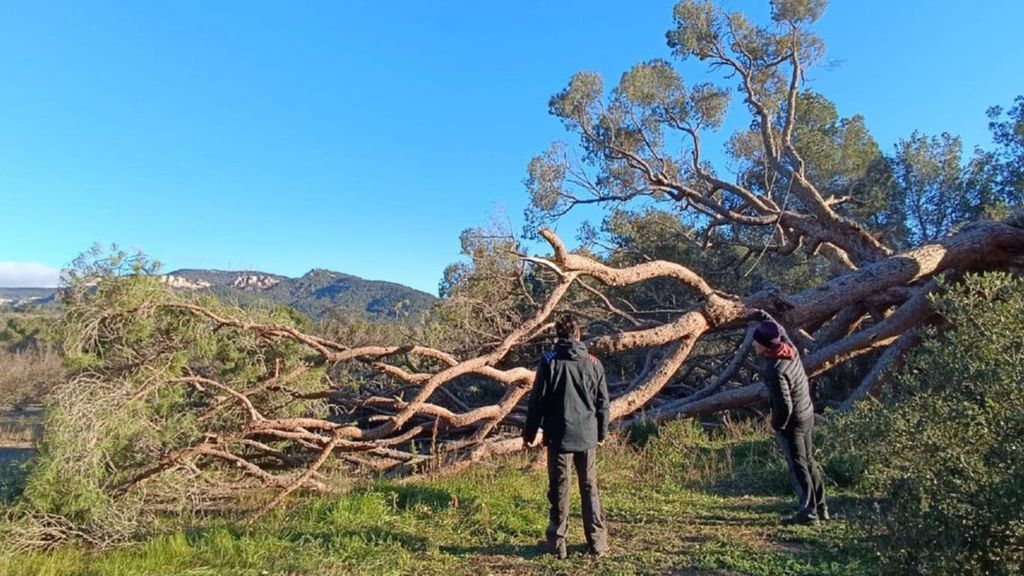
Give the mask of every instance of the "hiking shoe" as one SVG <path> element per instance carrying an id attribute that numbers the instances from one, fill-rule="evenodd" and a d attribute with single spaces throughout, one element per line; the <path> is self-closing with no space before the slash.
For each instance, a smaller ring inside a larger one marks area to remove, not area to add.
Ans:
<path id="1" fill-rule="evenodd" d="M 827 506 L 819 506 L 816 510 L 816 515 L 821 522 L 828 522 L 833 519 L 830 515 Z"/>
<path id="2" fill-rule="evenodd" d="M 566 547 L 564 543 L 558 544 L 552 543 L 548 543 L 548 548 L 549 552 L 557 558 L 564 561 L 568 556 Z"/>
<path id="3" fill-rule="evenodd" d="M 817 526 L 820 522 L 818 517 L 816 516 L 803 513 L 797 513 L 792 516 L 782 520 L 781 523 L 784 526 L 800 525 L 811 526 Z"/>
<path id="4" fill-rule="evenodd" d="M 568 556 L 565 545 L 559 546 L 546 540 L 540 540 L 537 544 L 538 548 L 545 553 L 553 555 L 559 559 L 566 559 Z"/>
<path id="5" fill-rule="evenodd" d="M 607 550 L 601 550 L 590 548 L 587 553 L 593 558 L 597 559 L 605 557 L 607 553 Z"/>

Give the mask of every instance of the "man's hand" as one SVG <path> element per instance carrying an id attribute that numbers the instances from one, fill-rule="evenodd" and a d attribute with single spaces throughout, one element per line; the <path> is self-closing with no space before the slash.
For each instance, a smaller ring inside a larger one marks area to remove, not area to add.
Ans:
<path id="1" fill-rule="evenodd" d="M 775 319 L 766 311 L 762 309 L 746 307 L 741 311 L 741 316 L 749 320 L 762 322 L 767 321 L 775 321 Z"/>
<path id="2" fill-rule="evenodd" d="M 522 446 L 524 450 L 527 450 L 535 447 L 539 444 L 539 440 L 535 437 L 534 439 L 530 440 L 524 437 L 522 440 Z"/>

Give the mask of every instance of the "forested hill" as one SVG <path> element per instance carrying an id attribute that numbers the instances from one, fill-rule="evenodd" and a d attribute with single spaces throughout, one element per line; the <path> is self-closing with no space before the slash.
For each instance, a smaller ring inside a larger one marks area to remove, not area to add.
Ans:
<path id="1" fill-rule="evenodd" d="M 429 308 L 437 300 L 434 296 L 397 283 L 369 280 L 346 274 L 317 268 L 296 279 L 258 271 L 233 271 L 181 269 L 160 277 L 163 281 L 177 290 L 209 290 L 229 301 L 244 305 L 262 300 L 296 309 L 315 319 L 321 318 L 332 310 L 374 319 L 397 319 L 415 316 Z M 55 303 L 54 288 L 0 288 L 0 306 L 43 305 Z"/>
<path id="2" fill-rule="evenodd" d="M 430 307 L 437 300 L 434 296 L 397 283 L 369 280 L 355 276 L 323 269 L 315 269 L 298 278 L 293 278 L 256 271 L 229 271 L 182 269 L 168 274 L 162 278 L 173 287 L 180 289 L 208 289 L 225 298 L 244 304 L 260 299 L 299 310 L 313 318 L 323 317 L 330 310 L 352 313 L 375 319 L 394 319 L 416 315 Z"/>

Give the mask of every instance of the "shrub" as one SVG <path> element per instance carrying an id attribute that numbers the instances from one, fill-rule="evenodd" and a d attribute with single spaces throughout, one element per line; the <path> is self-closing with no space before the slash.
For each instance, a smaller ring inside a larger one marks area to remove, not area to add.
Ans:
<path id="1" fill-rule="evenodd" d="M 894 573 L 962 574 L 1018 574 L 1024 566 L 1024 404 L 1024 281 L 1006 274 L 971 275 L 932 302 L 944 321 L 942 326 L 926 332 L 924 343 L 908 359 L 905 367 L 886 387 L 881 407 L 861 410 L 839 422 L 837 433 L 848 453 L 844 461 L 852 474 L 883 497 L 875 521 L 885 536 L 879 539 L 887 569 Z"/>

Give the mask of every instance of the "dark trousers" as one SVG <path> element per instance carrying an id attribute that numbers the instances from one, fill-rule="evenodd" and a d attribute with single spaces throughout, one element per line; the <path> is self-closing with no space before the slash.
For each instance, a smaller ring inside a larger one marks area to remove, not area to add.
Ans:
<path id="1" fill-rule="evenodd" d="M 826 508 L 823 480 L 820 470 L 813 458 L 813 418 L 793 422 L 785 429 L 778 432 L 779 443 L 788 463 L 790 474 L 798 500 L 798 513 L 813 516 Z"/>
<path id="2" fill-rule="evenodd" d="M 547 455 L 549 487 L 548 498 L 550 504 L 549 523 L 546 534 L 548 543 L 555 552 L 564 552 L 570 504 L 570 464 L 575 467 L 581 496 L 582 511 L 586 541 L 591 552 L 602 553 L 607 552 L 607 532 L 603 510 L 600 503 L 596 477 L 596 449 L 592 448 L 586 451 L 563 453 L 549 446 Z"/>

